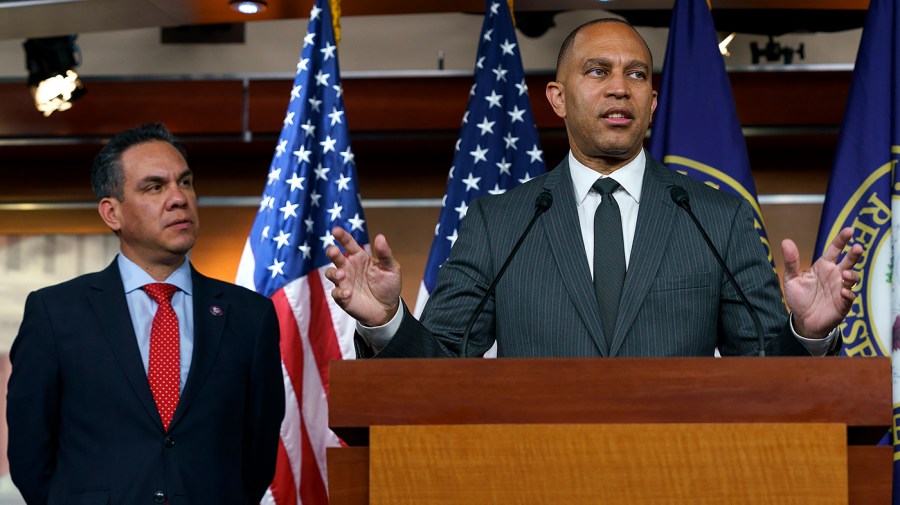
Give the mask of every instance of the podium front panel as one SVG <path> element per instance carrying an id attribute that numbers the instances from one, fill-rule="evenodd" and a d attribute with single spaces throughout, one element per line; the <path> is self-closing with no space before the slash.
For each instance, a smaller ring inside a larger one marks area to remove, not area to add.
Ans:
<path id="1" fill-rule="evenodd" d="M 369 500 L 372 505 L 470 505 L 522 503 L 611 504 L 758 504 L 767 503 L 790 504 L 844 505 L 848 503 L 846 426 L 839 424 L 756 423 L 748 424 L 524 424 L 400 426 L 371 426 L 369 452 Z"/>

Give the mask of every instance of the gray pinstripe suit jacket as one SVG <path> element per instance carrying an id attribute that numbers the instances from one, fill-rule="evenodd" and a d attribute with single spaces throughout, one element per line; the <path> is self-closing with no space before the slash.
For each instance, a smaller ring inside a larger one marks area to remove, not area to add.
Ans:
<path id="1" fill-rule="evenodd" d="M 496 339 L 500 357 L 596 357 L 712 356 L 717 345 L 723 355 L 756 355 L 757 339 L 752 320 L 687 214 L 670 200 L 670 187 L 676 183 L 687 189 L 693 209 L 761 318 L 769 355 L 809 355 L 805 348 L 791 334 L 779 284 L 753 226 L 752 212 L 747 202 L 670 170 L 648 156 L 634 241 L 614 334 L 609 345 L 603 331 L 579 224 L 570 172 L 566 160 L 551 172 L 502 195 L 480 199 L 470 206 L 456 243 L 419 322 L 406 312 L 398 332 L 378 357 L 457 356 L 463 330 L 480 299 L 534 213 L 535 199 L 544 187 L 551 191 L 555 204 L 537 221 L 474 327 L 467 348 L 469 356 L 483 355 Z"/>

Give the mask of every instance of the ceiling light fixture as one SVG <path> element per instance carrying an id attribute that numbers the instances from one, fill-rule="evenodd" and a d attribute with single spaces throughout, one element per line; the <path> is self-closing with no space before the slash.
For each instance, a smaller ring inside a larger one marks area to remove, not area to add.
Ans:
<path id="1" fill-rule="evenodd" d="M 27 7 L 47 5 L 88 1 L 90 0 L 0 0 L 0 9 L 20 8 Z"/>
<path id="2" fill-rule="evenodd" d="M 233 9 L 244 14 L 256 14 L 263 11 L 267 8 L 267 2 L 264 0 L 229 0 L 229 6 Z"/>
<path id="3" fill-rule="evenodd" d="M 736 36 L 736 32 L 733 32 L 729 35 L 718 44 L 719 52 L 725 57 L 730 57 L 731 55 L 728 50 L 728 46 Z"/>
<path id="4" fill-rule="evenodd" d="M 28 39 L 23 44 L 26 54 L 26 67 L 29 73 L 28 82 L 37 109 L 46 117 L 57 111 L 65 111 L 72 107 L 72 102 L 82 96 L 85 91 L 75 69 L 81 62 L 80 50 L 75 42 L 76 35 Z"/>

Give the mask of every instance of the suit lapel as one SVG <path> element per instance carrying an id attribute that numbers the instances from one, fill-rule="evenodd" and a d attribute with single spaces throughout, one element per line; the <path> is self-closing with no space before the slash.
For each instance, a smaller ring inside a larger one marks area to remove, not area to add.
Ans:
<path id="1" fill-rule="evenodd" d="M 544 187 L 551 190 L 555 203 L 546 213 L 540 221 L 554 259 L 569 294 L 591 337 L 603 356 L 608 355 L 609 351 L 607 343 L 602 333 L 602 324 L 583 243 L 568 163 L 564 160 L 560 165 L 547 176 Z"/>
<path id="2" fill-rule="evenodd" d="M 193 303 L 194 317 L 194 344 L 190 368 L 184 389 L 173 417 L 170 429 L 182 418 L 205 381 L 216 358 L 222 338 L 226 321 L 229 316 L 229 310 L 228 303 L 222 297 L 222 292 L 216 289 L 210 280 L 197 272 L 192 265 L 191 269 L 192 275 Z"/>
<path id="3" fill-rule="evenodd" d="M 90 288 L 89 302 L 102 329 L 103 334 L 129 383 L 142 404 L 157 426 L 162 430 L 163 426 L 155 403 L 143 365 L 128 307 L 120 273 L 115 259 L 110 266 L 98 273 Z"/>
<path id="4" fill-rule="evenodd" d="M 673 172 L 648 156 L 647 160 L 633 245 L 620 304 L 619 312 L 610 355 L 615 356 L 621 347 L 625 337 L 634 321 L 652 284 L 668 243 L 677 208 L 671 200 L 669 191 L 674 182 Z"/>

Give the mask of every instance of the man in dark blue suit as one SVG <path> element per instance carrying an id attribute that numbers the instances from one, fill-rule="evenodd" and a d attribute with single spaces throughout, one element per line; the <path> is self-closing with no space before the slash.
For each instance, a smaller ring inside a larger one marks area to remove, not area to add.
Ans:
<path id="1" fill-rule="evenodd" d="M 101 218 L 120 238 L 121 252 L 107 269 L 29 294 L 22 324 L 11 351 L 13 370 L 8 389 L 9 456 L 11 477 L 29 504 L 77 503 L 82 504 L 258 504 L 273 476 L 284 403 L 276 314 L 270 300 L 246 289 L 205 277 L 192 268 L 188 256 L 198 232 L 197 202 L 191 173 L 181 148 L 163 125 L 144 125 L 117 135 L 101 150 L 94 162 L 92 179 Z M 167 297 L 154 298 L 153 291 L 167 292 Z"/>

